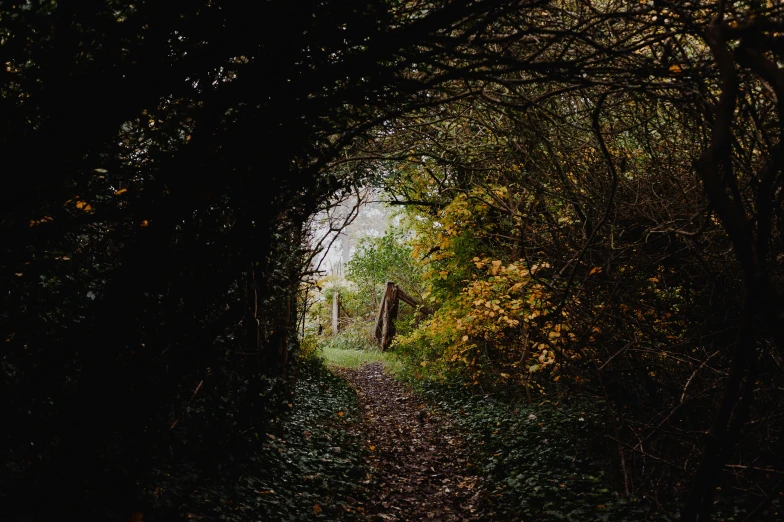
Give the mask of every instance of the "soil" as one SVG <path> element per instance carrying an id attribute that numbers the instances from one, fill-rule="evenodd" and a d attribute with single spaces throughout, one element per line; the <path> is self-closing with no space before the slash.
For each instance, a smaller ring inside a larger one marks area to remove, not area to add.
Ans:
<path id="1" fill-rule="evenodd" d="M 488 520 L 480 514 L 479 504 L 484 490 L 471 469 L 470 452 L 451 428 L 447 419 L 439 415 L 416 398 L 414 394 L 386 373 L 381 363 L 365 364 L 358 369 L 341 369 L 336 372 L 347 378 L 358 393 L 361 406 L 365 412 L 368 438 L 369 466 L 372 470 L 371 499 L 363 508 L 370 521 L 423 521 L 444 522 Z"/>

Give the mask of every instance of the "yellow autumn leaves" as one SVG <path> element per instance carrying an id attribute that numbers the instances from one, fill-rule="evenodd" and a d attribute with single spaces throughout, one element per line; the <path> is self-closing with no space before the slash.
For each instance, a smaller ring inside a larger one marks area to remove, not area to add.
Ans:
<path id="1" fill-rule="evenodd" d="M 459 294 L 452 299 L 447 300 L 427 325 L 414 334 L 422 344 L 441 345 L 441 363 L 464 374 L 474 381 L 482 371 L 483 351 L 490 350 L 494 352 L 494 358 L 510 368 L 510 372 L 503 372 L 506 379 L 511 377 L 514 361 L 521 359 L 517 349 L 520 345 L 514 341 L 528 328 L 525 324 L 530 311 L 530 302 L 536 303 L 541 294 L 541 287 L 531 281 L 530 272 L 522 261 L 505 262 L 499 259 L 474 257 L 473 263 L 477 271 L 470 280 L 464 281 Z"/>
<path id="2" fill-rule="evenodd" d="M 53 217 L 47 215 L 42 218 L 37 220 L 31 219 L 29 225 L 31 227 L 36 226 L 45 223 L 53 221 Z"/>
<path id="3" fill-rule="evenodd" d="M 77 195 L 70 199 L 63 204 L 67 207 L 71 205 L 77 210 L 88 213 L 94 212 L 93 207 L 87 202 L 82 199 Z"/>
<path id="4" fill-rule="evenodd" d="M 412 220 L 416 230 L 414 255 L 423 262 L 430 286 L 428 298 L 436 304 L 437 311 L 431 318 L 409 334 L 398 338 L 396 344 L 405 350 L 414 349 L 423 359 L 420 366 L 428 375 L 461 374 L 467 382 L 508 382 L 528 383 L 532 374 L 546 370 L 546 378 L 558 378 L 560 355 L 571 357 L 570 345 L 575 341 L 566 312 L 553 317 L 552 289 L 544 284 L 552 267 L 546 262 L 528 262 L 521 259 L 509 259 L 491 251 L 492 237 L 498 218 L 482 194 L 473 193 L 458 196 L 434 218 Z M 500 198 L 507 195 L 507 187 L 484 187 Z"/>

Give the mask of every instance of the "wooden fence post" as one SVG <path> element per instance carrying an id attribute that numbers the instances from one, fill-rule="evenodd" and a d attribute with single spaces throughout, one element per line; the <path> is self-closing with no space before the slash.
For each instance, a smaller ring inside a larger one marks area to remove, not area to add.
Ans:
<path id="1" fill-rule="evenodd" d="M 395 319 L 397 318 L 399 305 L 398 298 L 398 287 L 393 283 L 388 283 L 388 292 L 385 297 L 386 304 L 382 331 L 381 350 L 384 351 L 388 348 L 395 334 Z"/>
<path id="2" fill-rule="evenodd" d="M 383 352 L 388 348 L 395 334 L 395 326 L 394 322 L 398 317 L 399 302 L 402 301 L 415 308 L 418 308 L 421 315 L 428 315 L 432 313 L 431 309 L 422 306 L 393 282 L 387 282 L 386 289 L 379 308 L 374 333 L 374 338 Z"/>
<path id="3" fill-rule="evenodd" d="M 340 310 L 339 301 L 339 294 L 336 290 L 333 295 L 332 312 L 332 323 L 333 335 L 337 335 L 339 331 L 339 308 Z"/>
<path id="4" fill-rule="evenodd" d="M 380 348 L 384 351 L 383 341 L 387 328 L 388 318 L 387 320 L 388 312 L 388 299 L 392 292 L 392 290 L 395 286 L 394 282 L 389 281 L 386 285 L 383 297 L 382 297 L 377 316 L 375 329 L 374 332 L 374 337 Z"/>

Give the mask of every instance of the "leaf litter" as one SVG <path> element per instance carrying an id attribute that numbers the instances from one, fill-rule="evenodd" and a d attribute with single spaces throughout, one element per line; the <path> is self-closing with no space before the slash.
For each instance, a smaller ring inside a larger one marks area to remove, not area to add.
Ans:
<path id="1" fill-rule="evenodd" d="M 417 399 L 414 394 L 385 372 L 382 363 L 370 363 L 357 369 L 341 368 L 332 370 L 347 379 L 357 391 L 366 422 L 369 473 L 367 479 L 370 498 L 364 511 L 370 521 L 404 521 L 462 522 L 483 520 L 479 505 L 484 492 L 482 485 L 472 468 L 469 449 L 446 419 Z"/>

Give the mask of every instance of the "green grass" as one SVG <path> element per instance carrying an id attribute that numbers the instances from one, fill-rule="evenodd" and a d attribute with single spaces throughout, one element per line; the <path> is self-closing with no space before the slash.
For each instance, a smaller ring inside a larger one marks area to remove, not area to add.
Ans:
<path id="1" fill-rule="evenodd" d="M 321 350 L 321 354 L 327 365 L 352 368 L 357 368 L 366 363 L 380 362 L 392 373 L 397 373 L 402 370 L 402 363 L 393 353 L 381 351 L 373 348 L 369 349 L 349 349 L 335 348 L 328 346 L 324 346 Z"/>

